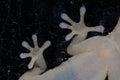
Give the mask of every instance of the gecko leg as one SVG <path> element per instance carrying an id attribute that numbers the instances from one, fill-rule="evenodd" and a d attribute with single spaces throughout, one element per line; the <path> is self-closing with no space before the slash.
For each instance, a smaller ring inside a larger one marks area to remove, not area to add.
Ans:
<path id="1" fill-rule="evenodd" d="M 66 21 L 70 23 L 72 25 L 65 24 L 67 23 L 62 22 L 59 24 L 60 28 L 64 28 L 72 30 L 72 32 L 68 34 L 65 38 L 66 41 L 68 41 L 75 35 L 81 36 L 79 38 L 81 41 L 85 39 L 87 35 L 88 32 L 90 31 L 94 31 L 103 32 L 104 31 L 104 27 L 101 25 L 94 27 L 87 27 L 84 22 L 84 18 L 86 10 L 86 9 L 83 5 L 80 9 L 80 21 L 77 23 L 70 19 L 70 17 L 66 14 L 65 13 L 61 14 L 61 18 Z"/>
<path id="2" fill-rule="evenodd" d="M 34 68 L 32 67 L 37 65 L 41 70 L 41 72 L 45 71 L 45 70 L 47 66 L 44 58 L 43 55 L 44 50 L 50 46 L 51 42 L 50 41 L 46 41 L 42 46 L 41 49 L 38 45 L 37 40 L 37 35 L 32 35 L 33 45 L 34 43 L 34 48 L 29 45 L 28 42 L 24 41 L 22 42 L 22 46 L 27 49 L 30 50 L 30 53 L 21 53 L 20 56 L 21 60 L 22 59 L 26 58 L 31 57 L 31 60 L 29 64 L 28 63 L 28 68 L 30 69 Z"/>

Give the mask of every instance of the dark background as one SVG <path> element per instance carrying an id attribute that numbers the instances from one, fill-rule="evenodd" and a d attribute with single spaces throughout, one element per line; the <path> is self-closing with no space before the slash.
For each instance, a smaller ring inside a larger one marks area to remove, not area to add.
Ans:
<path id="1" fill-rule="evenodd" d="M 18 80 L 18 79 L 22 74 L 28 70 L 27 67 L 28 62 L 29 64 L 30 58 L 25 59 L 23 60 L 19 58 L 19 54 L 22 52 L 29 52 L 29 51 L 22 47 L 21 43 L 25 40 L 27 41 L 33 46 L 32 40 L 31 38 L 32 34 L 37 34 L 38 36 L 39 46 L 40 46 L 45 42 L 43 41 L 50 40 L 53 44 L 44 52 L 44 56 L 47 62 L 48 68 L 49 69 L 53 68 L 57 66 L 62 62 L 66 60 L 71 56 L 66 53 L 66 48 L 70 42 L 66 42 L 64 38 L 66 34 L 67 34 L 71 31 L 69 30 L 64 30 L 59 28 L 59 24 L 62 20 L 63 21 L 60 17 L 61 12 L 62 13 L 67 13 L 74 21 L 78 22 L 79 20 L 79 8 L 84 4 L 87 9 L 86 15 L 85 18 L 85 22 L 87 26 L 96 26 L 99 24 L 101 24 L 105 26 L 105 30 L 104 34 L 96 33 L 89 33 L 88 37 L 94 36 L 97 35 L 106 35 L 109 33 L 108 32 L 112 31 L 117 22 L 118 18 L 119 15 L 120 17 L 120 1 L 118 0 L 105 0 L 107 1 L 99 0 L 0 0 L 0 80 Z"/>

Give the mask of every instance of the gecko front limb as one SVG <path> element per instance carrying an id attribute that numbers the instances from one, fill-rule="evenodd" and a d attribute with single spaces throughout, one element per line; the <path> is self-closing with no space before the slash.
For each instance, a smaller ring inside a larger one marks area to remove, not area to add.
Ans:
<path id="1" fill-rule="evenodd" d="M 37 35 L 32 35 L 33 45 L 34 43 L 34 48 L 29 45 L 28 42 L 24 41 L 22 42 L 22 46 L 31 51 L 29 52 L 31 53 L 22 53 L 20 54 L 20 58 L 24 59 L 25 58 L 31 57 L 31 60 L 29 64 L 28 63 L 28 68 L 31 69 L 34 67 L 32 66 L 38 66 L 41 70 L 41 72 L 45 71 L 47 66 L 45 61 L 43 55 L 44 50 L 50 46 L 51 42 L 50 41 L 46 41 L 42 46 L 40 49 L 37 42 Z"/>
<path id="2" fill-rule="evenodd" d="M 77 23 L 70 19 L 70 17 L 66 14 L 65 13 L 61 14 L 61 18 L 66 21 L 70 23 L 72 25 L 69 25 L 63 22 L 61 22 L 59 26 L 61 27 L 59 28 L 64 28 L 72 30 L 72 32 L 68 34 L 65 38 L 66 41 L 69 41 L 74 35 L 78 35 L 79 42 L 84 40 L 86 37 L 88 32 L 90 31 L 94 31 L 103 32 L 104 31 L 104 27 L 101 25 L 94 27 L 90 27 L 86 26 L 84 22 L 84 18 L 86 10 L 86 9 L 83 5 L 80 9 L 80 22 Z"/>

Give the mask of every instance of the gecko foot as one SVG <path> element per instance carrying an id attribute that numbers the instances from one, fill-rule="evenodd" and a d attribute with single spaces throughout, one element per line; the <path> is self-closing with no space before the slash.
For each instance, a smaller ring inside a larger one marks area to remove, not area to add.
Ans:
<path id="1" fill-rule="evenodd" d="M 30 50 L 30 53 L 21 53 L 20 56 L 21 60 L 22 59 L 26 58 L 31 57 L 31 60 L 29 64 L 28 63 L 28 68 L 31 69 L 32 69 L 34 65 L 37 65 L 40 69 L 44 71 L 45 70 L 47 66 L 44 58 L 43 55 L 44 50 L 50 46 L 51 42 L 50 41 L 46 41 L 42 46 L 41 49 L 38 45 L 37 40 L 37 35 L 32 35 L 33 45 L 34 43 L 34 48 L 29 45 L 28 42 L 24 41 L 22 42 L 22 46 L 27 49 Z"/>
<path id="2" fill-rule="evenodd" d="M 62 22 L 59 24 L 60 28 L 64 28 L 72 30 L 71 34 L 70 32 L 65 38 L 67 42 L 68 41 L 75 35 L 81 36 L 79 37 L 82 41 L 83 40 L 86 38 L 88 32 L 90 31 L 94 31 L 103 32 L 104 31 L 104 27 L 101 25 L 94 27 L 87 27 L 84 22 L 84 18 L 86 10 L 85 6 L 82 6 L 80 9 L 80 22 L 77 23 L 70 19 L 70 17 L 66 14 L 65 13 L 61 14 L 61 18 L 66 21 L 70 23 L 72 25 L 65 24 L 67 23 Z"/>

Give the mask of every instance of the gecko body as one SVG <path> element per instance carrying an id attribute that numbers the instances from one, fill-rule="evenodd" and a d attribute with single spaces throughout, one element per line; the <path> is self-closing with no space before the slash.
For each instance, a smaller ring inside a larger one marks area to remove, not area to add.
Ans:
<path id="1" fill-rule="evenodd" d="M 46 68 L 46 63 L 44 59 L 42 54 L 45 49 L 50 46 L 50 42 L 48 41 L 45 42 L 41 48 L 38 47 L 37 42 L 37 36 L 35 35 L 33 35 L 33 39 L 32 37 L 35 47 L 36 48 L 31 48 L 26 41 L 22 46 L 32 51 L 29 53 L 23 53 L 19 56 L 22 58 L 32 57 L 32 59 L 28 66 L 29 70 L 30 68 L 31 70 L 23 74 L 19 79 L 20 80 L 105 80 L 106 76 L 108 76 L 108 79 L 111 80 L 120 80 L 120 75 L 119 77 L 120 71 L 120 29 L 120 18 L 114 30 L 106 36 L 98 36 L 90 38 L 86 40 L 85 41 L 86 34 L 87 36 L 88 31 L 94 31 L 103 32 L 104 29 L 102 25 L 92 28 L 87 28 L 83 22 L 84 20 L 83 20 L 85 12 L 85 7 L 82 7 L 80 10 L 81 20 L 82 22 L 76 23 L 71 20 L 66 14 L 64 14 L 60 17 L 63 17 L 61 18 L 71 23 L 72 25 L 73 26 L 69 26 L 68 24 L 62 22 L 60 25 L 61 28 L 67 28 L 72 30 L 72 32 L 68 34 L 65 38 L 67 41 L 71 39 L 73 36 L 77 34 L 77 35 L 72 41 L 69 46 L 68 45 L 67 51 L 72 57 L 68 59 L 68 60 L 64 62 L 59 66 L 53 69 L 51 69 L 46 72 L 42 74 L 39 73 L 43 73 Z M 83 30 L 82 33 L 78 30 L 81 30 L 81 25 Z M 40 59 L 40 63 L 39 61 Z"/>

